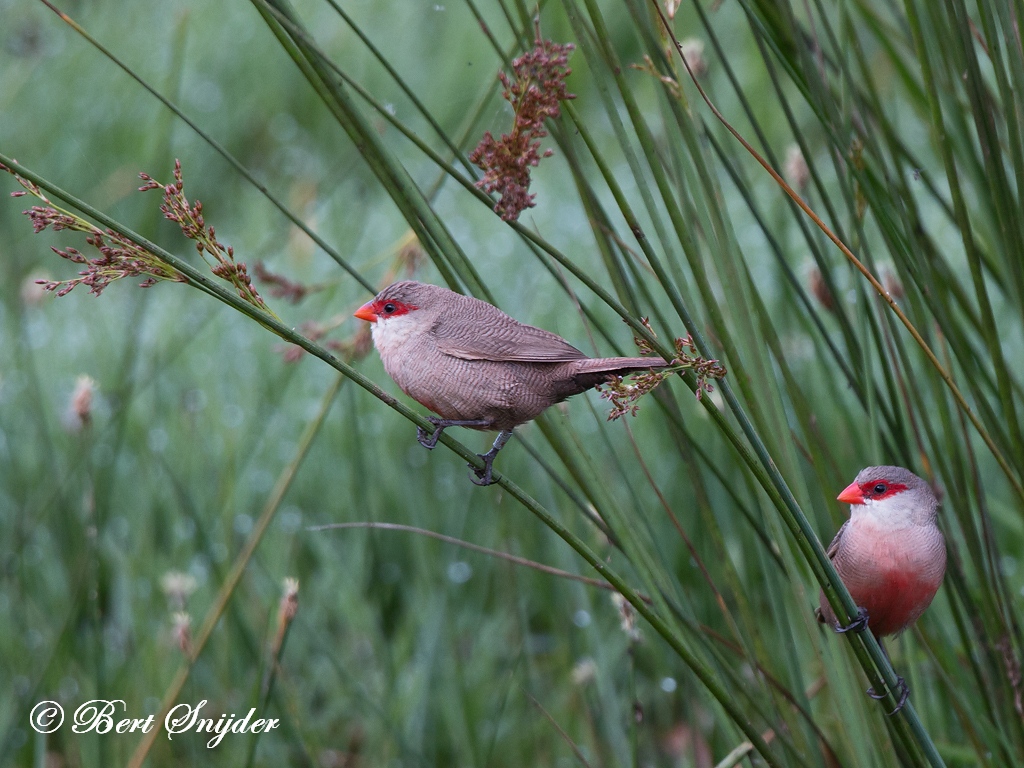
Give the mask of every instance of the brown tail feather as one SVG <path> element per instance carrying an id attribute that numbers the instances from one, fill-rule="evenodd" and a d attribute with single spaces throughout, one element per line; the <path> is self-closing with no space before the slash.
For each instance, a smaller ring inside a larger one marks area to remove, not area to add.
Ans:
<path id="1" fill-rule="evenodd" d="M 577 389 L 572 394 L 584 391 L 604 383 L 612 376 L 624 376 L 637 372 L 664 367 L 668 364 L 663 359 L 656 357 L 639 357 L 635 358 L 602 358 L 574 361 L 575 371 L 572 379 Z"/>
<path id="2" fill-rule="evenodd" d="M 632 372 L 664 367 L 668 365 L 661 357 L 639 357 L 629 358 L 621 357 L 619 358 L 605 358 L 583 359 L 575 362 L 576 369 L 579 374 L 601 373 L 619 375 L 626 375 Z"/>

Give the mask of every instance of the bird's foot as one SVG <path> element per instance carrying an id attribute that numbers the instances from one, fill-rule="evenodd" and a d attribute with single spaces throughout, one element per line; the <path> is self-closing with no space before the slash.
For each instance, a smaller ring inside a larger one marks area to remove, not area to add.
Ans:
<path id="1" fill-rule="evenodd" d="M 482 468 L 478 467 L 473 464 L 467 464 L 472 473 L 470 478 L 473 483 L 479 486 L 487 486 L 497 481 L 492 477 L 493 462 L 495 457 L 508 441 L 512 434 L 511 430 L 500 431 L 491 449 L 486 454 L 478 454 L 478 457 L 483 460 L 484 464 Z"/>
<path id="2" fill-rule="evenodd" d="M 444 429 L 452 426 L 475 427 L 488 427 L 491 422 L 487 420 L 466 420 L 442 419 L 434 416 L 430 416 L 426 418 L 435 428 L 429 435 L 426 430 L 421 427 L 417 427 L 417 441 L 424 447 L 431 450 L 435 447 Z"/>
<path id="3" fill-rule="evenodd" d="M 851 631 L 859 633 L 863 631 L 867 628 L 869 619 L 868 613 L 866 609 L 862 607 L 858 607 L 857 618 L 845 626 L 837 623 L 834 628 L 837 633 L 846 633 Z"/>
<path id="4" fill-rule="evenodd" d="M 905 680 L 902 676 L 897 676 L 897 688 L 894 694 L 898 693 L 898 697 L 896 706 L 892 711 L 887 714 L 891 717 L 899 712 L 905 705 L 909 697 L 909 687 Z M 884 691 L 878 694 L 873 687 L 867 689 L 867 694 L 872 698 L 878 700 L 885 699 L 889 692 Z"/>
<path id="5" fill-rule="evenodd" d="M 442 420 L 435 417 L 431 416 L 426 418 L 435 428 L 429 435 L 423 427 L 417 427 L 417 441 L 421 445 L 431 451 L 436 445 L 440 436 L 445 428 L 442 424 Z"/>
<path id="6" fill-rule="evenodd" d="M 471 471 L 470 481 L 479 486 L 486 486 L 496 482 L 492 475 L 492 469 L 494 456 L 489 452 L 486 454 L 477 454 L 484 462 L 484 467 L 480 468 L 471 463 L 467 465 Z"/>

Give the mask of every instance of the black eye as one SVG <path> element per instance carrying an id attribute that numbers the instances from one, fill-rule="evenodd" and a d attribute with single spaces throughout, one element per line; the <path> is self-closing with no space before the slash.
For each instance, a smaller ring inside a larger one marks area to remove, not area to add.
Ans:
<path id="1" fill-rule="evenodd" d="M 383 308 L 385 313 L 389 314 L 394 312 L 396 309 L 396 305 L 391 302 L 387 302 Z"/>
<path id="2" fill-rule="evenodd" d="M 883 494 L 887 490 L 887 486 L 883 483 L 879 483 L 874 486 L 873 492 L 878 495 Z"/>

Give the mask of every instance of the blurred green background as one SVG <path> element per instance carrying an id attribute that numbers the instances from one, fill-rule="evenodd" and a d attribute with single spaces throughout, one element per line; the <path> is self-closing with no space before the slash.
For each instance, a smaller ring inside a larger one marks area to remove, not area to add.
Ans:
<path id="1" fill-rule="evenodd" d="M 60 9 L 217 141 L 372 286 L 409 272 L 410 226 L 367 158 L 404 168 L 469 262 L 437 242 L 415 252 L 414 277 L 440 284 L 449 273 L 520 320 L 557 332 L 591 355 L 635 354 L 631 328 L 579 276 L 588 276 L 634 318 L 648 316 L 663 343 L 696 329 L 728 370 L 735 404 L 719 388 L 702 402 L 677 378 L 643 400 L 637 417 L 607 423 L 608 404 L 593 392 L 553 409 L 504 449 L 496 466 L 647 596 L 678 638 L 709 669 L 781 765 L 926 765 L 930 758 L 862 690 L 868 686 L 848 643 L 814 623 L 818 584 L 775 499 L 728 437 L 749 422 L 825 545 L 848 513 L 832 500 L 864 465 L 902 463 L 945 490 L 940 522 L 951 545 L 948 580 L 919 626 L 889 646 L 924 728 L 948 765 L 1005 765 L 1024 762 L 1020 611 L 1024 445 L 1020 437 L 1024 239 L 1020 200 L 1024 58 L 1013 30 L 1020 3 L 682 4 L 673 21 L 676 36 L 704 41 L 703 84 L 720 110 L 810 202 L 896 298 L 965 393 L 1009 471 L 967 422 L 933 366 L 860 274 L 711 115 L 662 33 L 652 3 L 547 2 L 539 10 L 542 37 L 576 44 L 567 88 L 577 96 L 543 145 L 556 151 L 532 172 L 536 203 L 512 229 L 472 192 L 468 163 L 451 162 L 463 186 L 396 128 L 401 124 L 451 163 L 450 153 L 406 91 L 411 91 L 462 154 L 512 123 L 496 74 L 532 45 L 534 8 L 514 3 L 340 3 L 302 1 L 294 8 L 321 53 L 374 97 L 382 111 L 355 100 L 379 143 L 360 152 L 271 32 L 265 4 L 71 2 Z M 410 421 L 349 381 L 331 398 L 338 373 L 311 356 L 287 360 L 282 339 L 202 292 L 170 282 L 141 291 L 126 279 L 94 298 L 82 287 L 57 300 L 34 282 L 75 276 L 49 247 L 87 247 L 70 232 L 34 234 L 21 211 L 36 200 L 3 196 L 0 220 L 0 761 L 6 765 L 121 765 L 146 754 L 150 765 L 762 765 L 739 721 L 647 623 L 630 635 L 608 591 L 404 530 L 310 530 L 331 523 L 377 522 L 414 526 L 589 577 L 598 574 L 502 487 L 474 488 L 463 460 L 445 448 L 423 451 Z M 239 260 L 318 288 L 296 305 L 255 284 L 287 326 L 349 344 L 360 329 L 351 313 L 371 294 L 309 239 L 213 147 L 42 2 L 0 0 L 0 151 L 202 269 L 194 247 L 160 214 L 158 193 L 136 193 L 141 170 L 166 183 L 179 157 L 187 194 Z M 200 735 L 158 736 L 143 754 L 139 735 L 72 733 L 71 713 L 89 699 L 124 699 L 127 718 L 157 713 L 167 696 L 209 711 L 280 718 L 282 727 L 260 736 L 230 734 L 212 751 Z M 49 737 L 32 731 L 28 712 L 42 699 L 60 702 L 70 719 Z M 290 624 L 278 615 L 286 578 L 298 579 L 298 611 Z M 352 365 L 397 396 L 373 351 Z M 227 604 L 206 644 L 195 644 L 223 589 Z M 248 541 L 258 544 L 236 587 L 228 577 Z M 473 452 L 490 446 L 487 435 L 451 430 Z M 73 410 L 84 385 L 92 392 L 87 420 Z M 296 474 L 278 504 L 273 488 L 293 468 Z M 802 143 L 808 178 L 792 158 Z"/>

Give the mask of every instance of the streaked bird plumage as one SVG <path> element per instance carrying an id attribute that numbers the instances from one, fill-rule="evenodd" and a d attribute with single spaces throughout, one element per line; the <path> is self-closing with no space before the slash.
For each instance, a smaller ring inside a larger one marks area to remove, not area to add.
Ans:
<path id="1" fill-rule="evenodd" d="M 401 281 L 386 288 L 354 314 L 373 323 L 372 336 L 385 369 L 404 392 L 440 417 L 440 430 L 454 422 L 474 429 L 496 430 L 504 434 L 533 419 L 551 405 L 603 383 L 611 377 L 666 365 L 660 358 L 591 358 L 555 334 L 517 321 L 489 303 L 439 287 L 414 281 Z"/>

